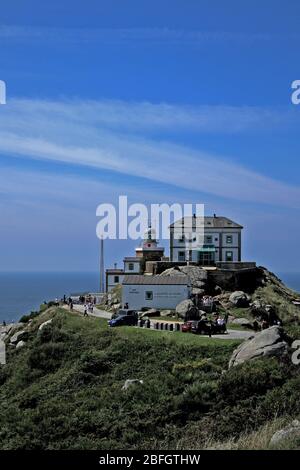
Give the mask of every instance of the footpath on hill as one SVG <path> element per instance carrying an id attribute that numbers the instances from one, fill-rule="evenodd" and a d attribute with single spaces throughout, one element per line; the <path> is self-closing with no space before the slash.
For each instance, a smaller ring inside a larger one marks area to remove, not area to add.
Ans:
<path id="1" fill-rule="evenodd" d="M 244 340 L 249 338 L 254 335 L 253 331 L 249 331 L 228 329 L 226 334 L 219 334 L 213 335 L 213 338 L 219 339 L 236 340 Z M 109 320 L 111 317 L 111 312 L 108 312 L 104 310 L 101 310 L 96 307 L 93 308 L 93 313 L 88 313 L 89 316 L 93 316 L 95 317 L 107 319 Z M 82 305 L 77 305 L 75 304 L 73 308 L 76 311 L 83 314 L 84 312 L 84 306 Z M 158 332 L 161 330 L 153 330 Z M 207 335 L 203 335 L 204 337 L 208 337 Z"/>

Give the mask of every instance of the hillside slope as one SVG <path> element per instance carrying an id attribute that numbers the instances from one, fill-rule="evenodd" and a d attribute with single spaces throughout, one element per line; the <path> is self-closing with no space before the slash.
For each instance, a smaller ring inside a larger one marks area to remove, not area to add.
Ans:
<path id="1" fill-rule="evenodd" d="M 288 360 L 267 359 L 255 361 L 227 370 L 228 361 L 237 343 L 179 333 L 158 332 L 127 327 L 109 329 L 104 320 L 83 317 L 60 308 L 50 308 L 36 317 L 26 327 L 26 343 L 19 349 L 8 347 L 8 364 L 0 368 L 0 449 L 190 449 L 211 446 L 229 446 L 228 442 L 242 442 L 245 448 L 245 434 L 259 432 L 260 427 L 272 422 L 273 428 L 300 414 L 299 392 L 300 388 L 299 369 Z M 140 379 L 144 384 L 134 384 L 126 390 L 121 389 L 126 379 Z M 38 330 L 40 324 L 52 318 L 52 322 Z M 283 421 L 273 421 L 280 416 Z M 298 446 L 298 441 L 289 446 Z"/>

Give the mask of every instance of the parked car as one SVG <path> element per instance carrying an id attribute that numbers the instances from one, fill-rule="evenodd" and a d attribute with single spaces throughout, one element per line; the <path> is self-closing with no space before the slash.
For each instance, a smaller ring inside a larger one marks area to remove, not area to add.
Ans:
<path id="1" fill-rule="evenodd" d="M 137 313 L 134 311 L 132 311 L 132 314 L 120 315 L 115 318 L 112 318 L 112 319 L 108 321 L 109 326 L 113 327 L 125 325 L 136 325 L 138 320 Z"/>
<path id="2" fill-rule="evenodd" d="M 195 322 L 193 321 L 187 321 L 183 323 L 181 327 L 181 331 L 184 332 L 191 332 L 191 328 L 193 323 Z"/>
<path id="3" fill-rule="evenodd" d="M 191 332 L 195 334 L 209 334 L 209 333 L 211 329 L 211 325 L 210 321 L 206 320 L 199 320 L 197 321 L 193 321 L 191 327 Z"/>
<path id="4" fill-rule="evenodd" d="M 129 309 L 119 309 L 118 311 L 112 314 L 111 319 L 114 319 L 120 316 L 126 316 L 137 315 L 137 312 L 135 310 Z"/>
<path id="5" fill-rule="evenodd" d="M 218 323 L 207 320 L 201 320 L 197 321 L 194 321 L 191 328 L 191 332 L 195 334 L 206 334 L 204 335 L 213 334 L 222 334 L 226 333 L 227 329 L 226 328 L 226 324 L 220 325 Z"/>

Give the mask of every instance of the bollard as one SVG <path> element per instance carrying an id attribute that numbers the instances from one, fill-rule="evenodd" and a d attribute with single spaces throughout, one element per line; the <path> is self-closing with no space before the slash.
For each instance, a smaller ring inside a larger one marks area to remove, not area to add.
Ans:
<path id="1" fill-rule="evenodd" d="M 160 330 L 164 330 L 164 323 L 160 323 Z"/>
<path id="2" fill-rule="evenodd" d="M 167 331 L 169 330 L 169 325 L 170 324 L 166 323 L 164 325 L 164 330 Z"/>
<path id="3" fill-rule="evenodd" d="M 157 331 L 159 328 L 159 322 L 156 322 L 154 327 Z"/>

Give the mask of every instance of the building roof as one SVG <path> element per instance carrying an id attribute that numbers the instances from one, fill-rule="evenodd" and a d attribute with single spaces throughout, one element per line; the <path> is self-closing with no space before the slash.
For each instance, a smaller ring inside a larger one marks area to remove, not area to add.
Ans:
<path id="1" fill-rule="evenodd" d="M 148 275 L 131 275 L 129 276 L 125 275 L 124 279 L 122 284 L 129 285 L 187 285 L 189 282 L 187 276 L 183 275 L 176 276 L 176 275 L 172 276 Z"/>
<path id="2" fill-rule="evenodd" d="M 123 261 L 126 262 L 124 261 L 128 262 L 126 261 L 133 262 L 141 262 L 142 260 L 142 258 L 140 257 L 125 257 Z"/>
<path id="3" fill-rule="evenodd" d="M 204 228 L 238 228 L 242 229 L 243 226 L 226 217 L 220 216 L 204 216 Z M 201 225 L 202 217 L 195 217 L 191 216 L 189 217 L 184 217 L 176 221 L 169 226 L 172 227 L 177 226 L 182 227 L 180 226 L 184 225 L 188 227 L 192 227 L 195 220 L 199 223 L 199 220 Z"/>
<path id="4" fill-rule="evenodd" d="M 124 270 L 120 268 L 108 268 L 107 270 L 106 268 L 106 273 L 109 274 L 123 274 L 124 272 Z"/>

